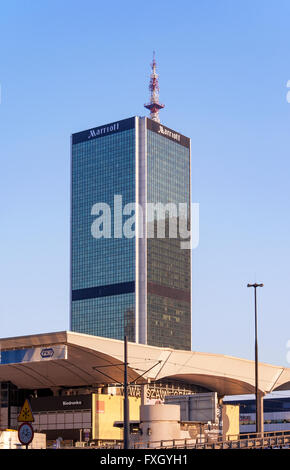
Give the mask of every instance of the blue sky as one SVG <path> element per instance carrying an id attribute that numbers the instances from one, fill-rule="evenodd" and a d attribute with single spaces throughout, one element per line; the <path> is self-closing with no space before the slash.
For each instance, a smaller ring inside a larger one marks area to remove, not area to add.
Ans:
<path id="1" fill-rule="evenodd" d="M 290 78 L 290 3 L 286 0 L 227 1 L 223 0 L 120 2 L 113 0 L 109 2 L 64 0 L 45 2 L 12 0 L 1 5 L 0 22 L 0 79 L 2 94 L 0 109 L 0 208 L 1 214 L 0 337 L 69 329 L 69 149 L 71 133 L 134 115 L 147 115 L 143 105 L 149 98 L 148 85 L 152 50 L 156 50 L 160 80 L 160 99 L 166 106 L 160 119 L 164 124 L 192 138 L 192 201 L 200 203 L 200 244 L 193 254 L 193 349 L 250 358 L 254 358 L 254 315 L 253 292 L 246 288 L 248 282 L 264 282 L 265 286 L 259 293 L 259 343 L 260 361 L 288 366 L 286 342 L 290 339 L 289 260 L 290 256 L 289 173 L 290 104 L 286 102 L 287 82 Z"/>

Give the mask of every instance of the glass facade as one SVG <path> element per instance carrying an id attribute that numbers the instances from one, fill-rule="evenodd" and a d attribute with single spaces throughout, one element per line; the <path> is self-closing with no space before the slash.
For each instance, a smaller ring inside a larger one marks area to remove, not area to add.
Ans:
<path id="1" fill-rule="evenodd" d="M 78 332 L 118 339 L 123 339 L 125 333 L 130 341 L 140 341 L 154 346 L 191 349 L 191 250 L 180 248 L 184 239 L 178 234 L 181 222 L 179 214 L 171 215 L 165 212 L 165 236 L 157 238 L 155 221 L 149 223 L 147 210 L 147 228 L 153 224 L 153 237 L 142 241 L 134 236 L 127 239 L 123 231 L 126 218 L 122 221 L 121 234 L 114 225 L 115 216 L 114 205 L 117 196 L 122 197 L 121 210 L 128 204 L 139 202 L 143 209 L 143 203 L 163 204 L 174 203 L 178 211 L 178 204 L 187 204 L 187 231 L 190 224 L 190 139 L 149 119 L 136 117 L 74 134 L 72 138 L 71 289 L 71 329 Z M 106 212 L 108 207 L 110 212 L 110 231 L 104 218 L 98 229 L 106 235 L 97 239 L 92 228 Z M 178 228 L 175 238 L 168 237 L 168 231 L 173 221 Z M 102 203 L 107 206 L 97 210 L 95 205 Z"/>
<path id="2" fill-rule="evenodd" d="M 135 293 L 124 294 L 102 297 L 104 298 L 96 298 L 73 301 L 73 330 L 77 332 L 118 339 L 123 339 L 125 332 L 132 342 L 135 340 Z M 125 322 L 125 331 L 124 329 Z"/>
<path id="3" fill-rule="evenodd" d="M 191 255 L 190 250 L 181 248 L 181 242 L 185 240 L 179 236 L 179 215 L 178 210 L 175 218 L 166 213 L 165 224 L 165 238 L 157 238 L 157 218 L 155 214 L 154 225 L 154 238 L 148 238 L 147 243 L 147 332 L 148 344 L 156 346 L 171 347 L 175 349 L 191 349 L 191 303 L 190 299 L 191 285 Z M 164 204 L 173 203 L 177 205 L 187 203 L 188 213 L 187 229 L 189 229 L 190 219 L 190 152 L 189 141 L 187 147 L 160 134 L 157 126 L 149 123 L 147 134 L 147 202 L 152 203 L 160 203 Z M 177 225 L 177 238 L 169 238 L 169 229 L 171 221 Z"/>
<path id="4" fill-rule="evenodd" d="M 264 398 L 263 402 L 264 422 L 264 432 L 279 431 L 289 431 L 290 415 L 290 398 L 282 396 L 278 394 L 275 398 Z M 240 411 L 240 433 L 254 433 L 256 430 L 256 401 L 253 399 L 238 400 L 230 399 L 226 399 L 223 403 L 235 405 L 239 405 Z"/>
<path id="5" fill-rule="evenodd" d="M 135 201 L 135 118 L 121 121 L 116 125 L 108 125 L 89 132 L 74 134 L 72 138 L 72 194 L 71 247 L 71 284 L 72 290 L 71 327 L 73 331 L 119 339 L 123 339 L 125 328 L 130 340 L 135 341 L 135 286 L 135 238 L 114 238 L 114 195 L 121 195 L 123 205 Z M 92 224 L 102 212 L 92 215 L 93 205 L 105 202 L 110 209 L 111 238 L 95 238 L 92 234 Z"/>

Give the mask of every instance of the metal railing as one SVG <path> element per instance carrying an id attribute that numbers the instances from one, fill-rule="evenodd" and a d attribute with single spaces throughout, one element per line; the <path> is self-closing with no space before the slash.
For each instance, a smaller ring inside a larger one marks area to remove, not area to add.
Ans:
<path id="1" fill-rule="evenodd" d="M 135 442 L 131 447 L 135 449 L 147 448 L 164 449 L 168 449 L 173 448 L 178 449 L 236 449 L 257 448 L 290 447 L 290 431 L 282 431 L 258 433 L 252 433 L 241 435 L 228 435 L 226 440 L 219 438 L 216 440 L 211 442 L 203 438 L 203 442 L 199 442 L 195 439 L 185 439 L 167 440 L 143 442 Z"/>

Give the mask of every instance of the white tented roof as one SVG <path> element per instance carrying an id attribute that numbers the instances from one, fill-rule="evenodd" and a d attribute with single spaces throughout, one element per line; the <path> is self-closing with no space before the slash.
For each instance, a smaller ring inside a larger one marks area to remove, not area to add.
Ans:
<path id="1" fill-rule="evenodd" d="M 20 388 L 34 389 L 39 388 L 84 386 L 119 382 L 123 383 L 123 362 L 124 346 L 123 341 L 77 333 L 68 331 L 0 339 L 0 352 L 2 359 L 0 363 L 0 381 L 10 381 Z M 223 395 L 232 395 L 253 393 L 255 389 L 255 369 L 253 361 L 238 358 L 224 355 L 155 347 L 133 343 L 128 344 L 129 381 L 133 381 L 142 375 L 136 383 L 141 383 L 148 380 L 173 379 L 192 384 L 199 385 Z M 262 393 L 268 393 L 274 390 L 285 390 L 290 389 L 290 369 L 282 367 L 259 363 L 259 388 Z M 14 363 L 11 359 L 5 361 L 5 357 L 13 358 L 13 350 L 17 354 L 20 350 L 26 350 L 26 359 Z M 53 355 L 54 348 L 60 350 L 65 350 L 65 355 L 61 356 Z"/>

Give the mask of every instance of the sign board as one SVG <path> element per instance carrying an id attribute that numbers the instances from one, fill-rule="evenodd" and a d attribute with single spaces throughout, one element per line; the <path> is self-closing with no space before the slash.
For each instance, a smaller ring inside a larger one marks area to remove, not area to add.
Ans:
<path id="1" fill-rule="evenodd" d="M 215 422 L 217 421 L 217 409 L 218 405 L 217 394 L 216 392 L 209 392 L 207 393 L 198 393 L 185 396 L 169 396 L 165 397 L 165 404 L 171 404 L 180 405 L 180 411 L 181 421 L 188 422 L 196 422 L 200 423 Z"/>
<path id="2" fill-rule="evenodd" d="M 96 399 L 95 408 L 96 413 L 104 413 L 105 411 L 105 401 L 97 400 Z"/>
<path id="3" fill-rule="evenodd" d="M 34 432 L 32 427 L 30 423 L 23 423 L 19 426 L 18 433 L 18 438 L 21 444 L 28 446 L 32 441 L 34 436 Z"/>
<path id="4" fill-rule="evenodd" d="M 52 360 L 67 359 L 67 345 L 50 345 L 52 346 L 39 347 L 22 349 L 4 350 L 0 351 L 0 365 L 4 365 L 24 363 L 35 362 L 47 361 Z"/>
<path id="5" fill-rule="evenodd" d="M 33 422 L 34 420 L 34 419 L 29 401 L 26 399 L 23 406 L 22 407 L 19 415 L 17 419 L 18 422 Z"/>
<path id="6" fill-rule="evenodd" d="M 120 121 L 108 124 L 98 127 L 79 132 L 72 135 L 72 145 L 82 142 L 113 134 L 134 128 L 135 126 L 135 118 L 134 117 L 126 119 Z"/>
<path id="7" fill-rule="evenodd" d="M 30 401 L 32 408 L 34 412 L 48 411 L 73 410 L 90 410 L 92 406 L 92 399 L 90 395 L 75 395 L 73 396 L 53 396 L 45 397 L 31 398 Z"/>
<path id="8" fill-rule="evenodd" d="M 187 137 L 157 122 L 147 118 L 146 120 L 147 124 L 147 129 L 148 129 L 154 132 L 185 147 L 190 148 L 190 139 Z"/>

